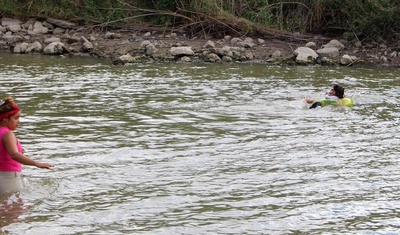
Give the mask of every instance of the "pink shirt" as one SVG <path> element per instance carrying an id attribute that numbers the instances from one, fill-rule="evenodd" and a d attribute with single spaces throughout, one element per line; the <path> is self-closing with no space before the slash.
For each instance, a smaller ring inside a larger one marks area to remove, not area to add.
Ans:
<path id="1" fill-rule="evenodd" d="M 0 171 L 13 172 L 21 172 L 22 168 L 20 163 L 12 159 L 12 158 L 6 149 L 3 140 L 3 135 L 9 132 L 10 131 L 7 127 L 1 126 L 0 129 L 0 141 L 1 139 L 0 148 Z M 18 152 L 22 153 L 23 151 L 22 147 L 19 141 L 17 139 L 17 144 Z"/>

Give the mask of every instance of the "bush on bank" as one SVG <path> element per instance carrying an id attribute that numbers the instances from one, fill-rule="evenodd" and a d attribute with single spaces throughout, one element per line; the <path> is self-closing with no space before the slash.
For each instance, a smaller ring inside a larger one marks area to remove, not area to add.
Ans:
<path id="1" fill-rule="evenodd" d="M 51 17 L 65 19 L 85 24 L 90 24 L 106 26 L 115 26 L 139 24 L 179 28 L 196 32 L 215 34 L 220 34 L 236 32 L 248 35 L 254 33 L 254 26 L 283 31 L 307 33 L 312 33 L 337 35 L 346 32 L 351 32 L 363 39 L 373 39 L 396 40 L 399 32 L 400 24 L 400 7 L 397 0 L 294 0 L 290 1 L 282 0 L 157 0 L 150 1 L 126 0 L 45 0 L 38 1 L 32 0 L 0 0 L 0 12 L 1 16 L 26 18 L 31 17 Z"/>

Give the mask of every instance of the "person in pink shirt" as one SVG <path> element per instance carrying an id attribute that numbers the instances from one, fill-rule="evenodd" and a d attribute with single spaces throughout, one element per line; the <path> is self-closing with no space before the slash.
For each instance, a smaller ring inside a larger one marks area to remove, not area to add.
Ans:
<path id="1" fill-rule="evenodd" d="M 14 101 L 12 97 L 8 97 L 3 100 L 0 99 L 0 175 L 0 195 L 4 194 L 17 192 L 22 188 L 21 173 L 22 168 L 20 164 L 36 166 L 36 167 L 49 169 L 54 166 L 51 164 L 38 162 L 26 156 L 20 143 L 12 131 L 16 130 L 20 122 L 20 116 L 21 114 L 20 109 Z"/>

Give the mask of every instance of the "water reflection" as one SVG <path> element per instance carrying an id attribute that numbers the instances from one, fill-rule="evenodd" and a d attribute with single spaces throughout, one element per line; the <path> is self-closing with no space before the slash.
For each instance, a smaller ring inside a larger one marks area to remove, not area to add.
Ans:
<path id="1" fill-rule="evenodd" d="M 24 205 L 23 199 L 20 197 L 20 193 L 13 193 L 15 194 L 5 195 L 0 195 L 0 229 L 4 227 L 13 223 L 22 222 L 28 222 L 30 218 L 23 218 L 22 215 L 24 215 L 29 209 L 29 207 Z"/>

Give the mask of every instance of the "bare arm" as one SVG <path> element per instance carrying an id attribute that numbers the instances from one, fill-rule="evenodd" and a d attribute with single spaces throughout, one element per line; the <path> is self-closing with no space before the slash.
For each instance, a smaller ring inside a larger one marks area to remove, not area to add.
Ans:
<path id="1" fill-rule="evenodd" d="M 35 166 L 41 168 L 45 168 L 49 169 L 53 167 L 53 165 L 46 163 L 41 163 L 29 158 L 23 154 L 18 152 L 17 144 L 17 140 L 13 132 L 9 132 L 3 135 L 3 141 L 6 148 L 11 157 L 16 161 L 20 162 L 22 164 Z"/>
<path id="2" fill-rule="evenodd" d="M 314 103 L 316 100 L 312 98 L 302 97 L 302 99 L 303 99 L 309 104 Z"/>

